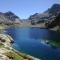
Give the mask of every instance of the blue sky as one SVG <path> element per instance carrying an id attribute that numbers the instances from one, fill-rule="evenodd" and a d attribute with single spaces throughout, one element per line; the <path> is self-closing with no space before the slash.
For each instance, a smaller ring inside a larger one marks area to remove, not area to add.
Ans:
<path id="1" fill-rule="evenodd" d="M 32 14 L 37 13 L 41 13 L 48 9 L 50 7 L 55 3 L 56 3 L 60 4 L 60 0 L 0 0 L 0 12 L 4 12 L 11 11 L 13 12 L 18 16 L 23 19 L 23 18 L 27 18 Z"/>

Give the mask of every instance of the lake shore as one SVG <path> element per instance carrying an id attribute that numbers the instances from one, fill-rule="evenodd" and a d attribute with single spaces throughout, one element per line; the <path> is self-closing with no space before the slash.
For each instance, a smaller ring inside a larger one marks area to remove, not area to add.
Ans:
<path id="1" fill-rule="evenodd" d="M 0 41 L 1 39 L 0 44 L 0 56 L 3 56 L 0 58 L 1 60 L 4 59 L 2 60 L 6 59 L 11 60 L 9 59 L 14 60 L 12 59 L 18 60 L 16 59 L 21 60 L 26 60 L 24 59 L 31 60 L 41 60 L 39 59 L 34 57 L 23 53 L 19 52 L 13 48 L 12 49 L 11 42 L 12 41 L 14 40 L 8 35 L 4 34 L 0 34 Z M 4 43 L 3 41 L 4 38 Z M 14 57 L 14 55 L 15 55 L 15 56 Z"/>
<path id="2" fill-rule="evenodd" d="M 2 29 L 3 30 L 11 27 L 16 28 L 36 28 L 34 27 L 42 29 L 48 29 L 54 31 L 58 31 L 59 27 L 60 26 L 57 26 L 53 28 L 47 28 L 44 24 L 46 23 L 42 23 L 34 25 L 33 25 L 30 23 L 25 22 L 20 24 L 8 25 L 0 24 L 0 31 Z"/>

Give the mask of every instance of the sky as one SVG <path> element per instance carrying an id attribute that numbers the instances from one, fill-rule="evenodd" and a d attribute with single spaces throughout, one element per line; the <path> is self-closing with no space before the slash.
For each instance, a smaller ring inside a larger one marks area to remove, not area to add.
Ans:
<path id="1" fill-rule="evenodd" d="M 0 0 L 0 12 L 4 12 L 11 11 L 21 18 L 21 19 L 25 19 L 29 17 L 29 16 L 34 14 L 37 13 L 42 13 L 52 6 L 52 5 L 56 3 L 60 4 L 60 0 Z"/>

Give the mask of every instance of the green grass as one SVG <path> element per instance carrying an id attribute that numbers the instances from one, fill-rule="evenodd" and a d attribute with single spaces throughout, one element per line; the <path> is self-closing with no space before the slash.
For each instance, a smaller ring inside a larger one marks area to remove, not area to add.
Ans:
<path id="1" fill-rule="evenodd" d="M 23 57 L 24 59 L 33 60 L 34 60 L 34 59 L 26 54 L 20 52 L 14 49 L 11 51 L 13 51 L 18 54 L 18 55 Z"/>
<path id="2" fill-rule="evenodd" d="M 4 46 L 1 42 L 0 44 L 0 48 L 4 47 Z"/>
<path id="3" fill-rule="evenodd" d="M 60 41 L 50 41 L 50 44 L 55 46 L 56 47 L 60 47 Z"/>
<path id="4" fill-rule="evenodd" d="M 10 59 L 15 60 L 24 60 L 24 58 L 20 56 L 16 53 L 12 51 L 10 52 L 8 52 L 4 54 L 10 58 Z"/>
<path id="5" fill-rule="evenodd" d="M 26 59 L 30 60 L 34 60 L 34 59 L 30 57 L 25 54 L 19 52 L 15 50 L 11 50 L 10 52 L 7 52 L 3 54 L 5 55 L 11 59 L 14 60 L 22 60 Z"/>

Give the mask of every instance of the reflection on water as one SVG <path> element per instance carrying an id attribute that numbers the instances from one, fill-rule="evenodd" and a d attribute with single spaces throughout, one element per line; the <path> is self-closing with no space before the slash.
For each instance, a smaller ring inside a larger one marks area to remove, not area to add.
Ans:
<path id="1" fill-rule="evenodd" d="M 55 48 L 60 47 L 60 33 L 52 31 L 49 30 L 49 31 L 46 29 L 41 29 L 37 28 L 36 30 L 36 28 L 32 28 L 31 30 L 30 28 L 30 38 L 35 39 L 40 39 L 40 41 L 41 43 L 49 45 Z M 44 32 L 44 30 L 45 30 L 45 31 Z"/>
<path id="2" fill-rule="evenodd" d="M 60 33 L 59 33 L 46 29 L 35 28 L 31 28 L 30 30 L 30 34 L 31 38 L 36 39 L 40 39 L 38 38 L 42 39 L 41 38 L 43 39 L 54 40 L 60 40 Z"/>
<path id="3" fill-rule="evenodd" d="M 13 45 L 14 48 L 20 51 L 34 56 L 42 59 L 43 60 L 60 60 L 60 34 L 56 32 L 51 31 L 47 29 L 33 28 L 11 28 L 6 30 L 7 32 L 6 33 L 12 36 L 15 42 Z"/>

